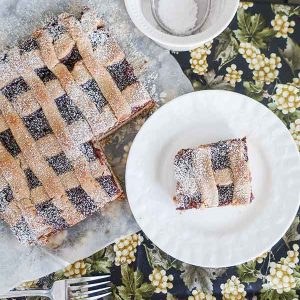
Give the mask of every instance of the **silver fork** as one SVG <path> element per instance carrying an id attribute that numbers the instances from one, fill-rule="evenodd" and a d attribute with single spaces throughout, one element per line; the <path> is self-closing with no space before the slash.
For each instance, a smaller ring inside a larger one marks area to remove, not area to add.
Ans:
<path id="1" fill-rule="evenodd" d="M 48 290 L 34 290 L 12 291 L 6 294 L 0 295 L 0 298 L 10 298 L 30 296 L 38 296 L 47 297 L 53 300 L 75 300 L 79 299 L 90 300 L 97 300 L 102 298 L 111 294 L 111 287 L 107 285 L 110 283 L 109 279 L 110 275 L 101 275 L 99 276 L 85 277 L 79 278 L 75 278 L 57 281 L 53 284 L 52 288 Z"/>

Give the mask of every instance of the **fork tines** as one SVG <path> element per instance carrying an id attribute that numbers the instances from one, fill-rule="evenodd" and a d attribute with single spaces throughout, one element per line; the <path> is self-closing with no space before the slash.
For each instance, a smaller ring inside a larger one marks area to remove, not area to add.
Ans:
<path id="1" fill-rule="evenodd" d="M 111 294 L 111 287 L 107 284 L 111 284 L 109 279 L 110 275 L 101 275 L 99 276 L 87 277 L 68 279 L 68 289 L 69 299 L 72 300 L 82 299 L 91 300 L 97 300 L 102 298 Z M 103 279 L 107 279 L 104 282 Z"/>

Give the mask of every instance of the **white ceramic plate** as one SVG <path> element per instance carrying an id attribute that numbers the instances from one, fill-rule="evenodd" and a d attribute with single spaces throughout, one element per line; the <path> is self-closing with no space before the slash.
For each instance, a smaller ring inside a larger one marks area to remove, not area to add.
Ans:
<path id="1" fill-rule="evenodd" d="M 134 141 L 129 154 L 126 172 L 126 189 L 132 211 L 138 223 L 147 236 L 160 248 L 171 256 L 190 264 L 207 267 L 221 267 L 239 264 L 254 258 L 272 247 L 286 232 L 297 212 L 300 200 L 300 162 L 297 147 L 285 126 L 269 109 L 246 96 L 232 92 L 211 90 L 192 93 L 180 97 L 170 102 L 155 112 L 143 126 Z M 243 137 L 248 138 L 249 158 L 253 181 L 253 193 L 255 197 L 253 203 L 247 206 L 238 207 L 213 208 L 202 210 L 190 210 L 182 212 L 177 211 L 172 199 L 175 191 L 175 182 L 173 168 L 173 159 L 178 150 L 224 139 Z"/>

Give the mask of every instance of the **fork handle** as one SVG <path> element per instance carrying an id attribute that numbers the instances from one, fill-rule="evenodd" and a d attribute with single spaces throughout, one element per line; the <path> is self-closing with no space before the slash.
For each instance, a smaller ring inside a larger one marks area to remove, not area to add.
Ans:
<path id="1" fill-rule="evenodd" d="M 50 290 L 23 290 L 21 291 L 12 291 L 2 295 L 0 295 L 0 298 L 12 298 L 16 297 L 33 296 L 39 296 L 51 298 Z"/>

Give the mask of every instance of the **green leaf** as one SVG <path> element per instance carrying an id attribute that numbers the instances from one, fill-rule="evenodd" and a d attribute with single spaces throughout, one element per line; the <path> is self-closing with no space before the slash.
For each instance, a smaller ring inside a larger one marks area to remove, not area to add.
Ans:
<path id="1" fill-rule="evenodd" d="M 147 259 L 149 263 L 152 268 L 159 267 L 160 267 L 166 270 L 173 266 L 174 259 L 160 250 L 159 248 L 153 245 L 153 248 L 149 248 L 145 245 L 144 245 L 147 257 Z"/>
<path id="2" fill-rule="evenodd" d="M 290 16 L 288 17 L 295 15 L 300 16 L 300 6 L 281 5 L 279 4 L 272 4 L 271 6 L 274 13 L 274 14 L 285 15 Z"/>
<path id="3" fill-rule="evenodd" d="M 271 4 L 271 7 L 275 15 L 276 14 L 285 15 L 289 15 L 290 13 L 290 9 L 291 11 L 292 6 L 287 5 L 275 4 Z"/>
<path id="4" fill-rule="evenodd" d="M 142 296 L 143 299 L 148 298 L 150 298 L 153 294 L 155 290 L 155 287 L 152 285 L 148 283 L 144 283 L 137 289 L 136 293 Z"/>
<path id="5" fill-rule="evenodd" d="M 92 270 L 93 271 L 101 273 L 108 273 L 110 272 L 110 268 L 112 265 L 112 263 L 111 262 L 106 260 L 107 259 L 103 259 L 101 260 L 100 260 L 93 262 L 91 266 Z"/>
<path id="6" fill-rule="evenodd" d="M 233 33 L 231 29 L 228 28 L 216 38 L 219 42 L 216 48 L 214 56 L 214 60 L 216 61 L 220 61 L 220 67 L 231 61 L 237 56 L 238 52 L 238 43 L 234 36 L 233 37 Z"/>
<path id="7" fill-rule="evenodd" d="M 166 300 L 178 300 L 176 297 L 169 293 L 168 292 Z"/>
<path id="8" fill-rule="evenodd" d="M 104 256 L 105 252 L 105 248 L 97 252 L 90 257 L 90 259 L 94 260 L 92 261 L 101 260 Z"/>
<path id="9" fill-rule="evenodd" d="M 134 299 L 135 300 L 142 300 L 145 299 L 141 296 L 143 295 L 137 294 L 139 293 L 136 293 Z"/>
<path id="10" fill-rule="evenodd" d="M 110 246 L 106 247 L 105 256 L 106 259 L 112 263 L 114 262 L 115 258 L 115 253 L 113 249 L 113 245 L 108 245 Z"/>
<path id="11" fill-rule="evenodd" d="M 126 264 L 121 266 L 121 270 L 122 282 L 126 289 L 129 295 L 134 295 L 135 291 L 135 281 L 133 269 L 132 269 Z"/>
<path id="12" fill-rule="evenodd" d="M 260 273 L 256 270 L 256 261 L 251 261 L 237 266 L 237 272 L 241 281 L 244 282 L 251 283 L 256 282 L 258 278 L 256 275 Z"/>
<path id="13" fill-rule="evenodd" d="M 245 89 L 246 95 L 258 101 L 262 101 L 263 99 L 264 89 L 263 91 L 264 83 L 260 82 L 256 82 L 246 81 L 242 83 Z"/>
<path id="14" fill-rule="evenodd" d="M 122 300 L 122 299 L 117 293 L 117 289 L 113 284 L 112 291 L 112 295 L 114 300 Z"/>
<path id="15" fill-rule="evenodd" d="M 233 87 L 227 82 L 223 80 L 223 76 L 220 75 L 216 76 L 216 74 L 214 70 L 211 70 L 203 75 L 202 77 L 204 78 L 205 82 L 205 84 L 203 84 L 199 81 L 197 80 L 193 81 L 193 85 L 195 90 L 204 90 L 213 89 L 230 90 L 230 91 L 234 90 L 234 87 Z"/>
<path id="16" fill-rule="evenodd" d="M 274 102 L 268 103 L 269 110 L 270 108 L 287 127 L 290 123 L 291 123 L 295 121 L 296 119 L 300 118 L 300 111 L 298 110 L 297 110 L 293 113 L 283 114 L 282 111 L 277 109 L 277 105 Z"/>
<path id="17" fill-rule="evenodd" d="M 295 241 L 299 241 L 300 239 L 300 232 L 298 231 L 298 227 L 300 223 L 300 219 L 299 216 L 296 216 L 292 224 L 284 236 L 283 239 L 287 246 L 289 246 L 289 243 Z"/>
<path id="18" fill-rule="evenodd" d="M 135 289 L 136 289 L 140 286 L 142 285 L 143 279 L 143 275 L 138 269 L 135 273 L 134 271 L 134 275 Z"/>
<path id="19" fill-rule="evenodd" d="M 263 289 L 261 292 L 259 299 L 262 300 L 290 300 L 299 299 L 295 290 L 291 290 L 290 292 L 283 292 L 282 294 L 278 294 L 275 290 L 270 289 L 266 290 Z"/>
<path id="20" fill-rule="evenodd" d="M 295 8 L 294 6 L 290 13 L 290 16 L 294 15 L 299 16 L 300 16 L 300 6 L 296 6 Z"/>
<path id="21" fill-rule="evenodd" d="M 118 292 L 120 296 L 123 300 L 131 300 L 131 294 L 129 294 L 129 292 L 125 286 L 119 286 L 117 287 L 118 291 Z"/>
<path id="22" fill-rule="evenodd" d="M 125 300 L 129 299 L 130 300 L 131 300 L 133 296 L 134 299 L 146 299 L 152 296 L 153 293 L 155 289 L 152 285 L 147 283 L 143 283 L 143 278 L 142 274 L 138 269 L 135 273 L 128 265 L 122 265 L 121 268 L 122 286 L 118 286 L 117 289 L 121 298 Z"/>
<path id="23" fill-rule="evenodd" d="M 287 45 L 285 49 L 283 50 L 279 49 L 279 51 L 281 55 L 289 66 L 293 72 L 300 69 L 300 46 L 289 37 L 287 39 Z"/>
<path id="24" fill-rule="evenodd" d="M 265 27 L 266 23 L 264 18 L 259 14 L 250 15 L 243 10 L 238 10 L 237 16 L 238 20 L 238 29 L 234 31 L 235 35 L 242 42 L 251 42 L 255 46 L 262 49 L 267 48 L 267 43 L 275 34 L 274 30 L 268 27 Z"/>
<path id="25" fill-rule="evenodd" d="M 201 289 L 205 292 L 212 292 L 213 290 L 213 285 L 211 280 L 213 280 L 222 275 L 226 270 L 225 268 L 215 269 L 206 268 L 198 267 L 191 265 L 190 265 L 183 263 L 182 265 L 182 269 L 181 269 L 183 272 L 180 276 L 189 290 L 193 290 L 194 288 Z"/>

